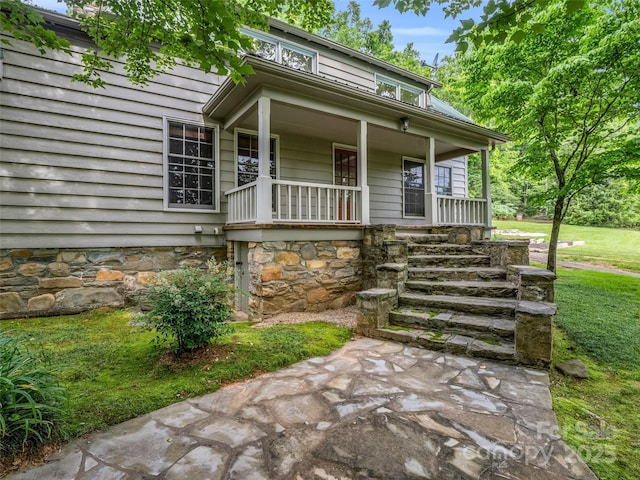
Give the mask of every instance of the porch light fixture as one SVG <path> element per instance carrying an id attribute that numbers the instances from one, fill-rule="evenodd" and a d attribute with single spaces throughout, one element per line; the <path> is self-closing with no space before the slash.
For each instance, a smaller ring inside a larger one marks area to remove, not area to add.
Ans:
<path id="1" fill-rule="evenodd" d="M 407 130 L 408 130 L 410 117 L 406 116 L 407 117 L 403 117 L 400 119 L 401 125 L 401 129 L 405 134 Z"/>

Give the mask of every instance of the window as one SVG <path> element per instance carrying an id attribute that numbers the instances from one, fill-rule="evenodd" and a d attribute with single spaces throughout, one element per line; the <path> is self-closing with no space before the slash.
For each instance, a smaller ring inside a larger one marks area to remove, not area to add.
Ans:
<path id="1" fill-rule="evenodd" d="M 335 147 L 334 150 L 334 184 L 344 186 L 357 186 L 358 182 L 357 175 L 357 151 L 353 150 Z"/>
<path id="2" fill-rule="evenodd" d="M 258 174 L 258 168 L 259 164 L 258 155 L 258 135 L 254 133 L 243 131 L 236 131 L 237 159 L 237 186 L 241 186 L 256 181 Z M 276 157 L 276 137 L 271 137 L 270 142 L 270 174 L 272 178 L 277 178 Z"/>
<path id="3" fill-rule="evenodd" d="M 405 84 L 384 77 L 378 76 L 376 78 L 376 93 L 381 96 L 399 100 L 403 102 L 418 106 L 422 106 L 423 91 Z"/>
<path id="4" fill-rule="evenodd" d="M 276 62 L 294 69 L 314 73 L 316 72 L 316 53 L 306 49 L 290 43 L 283 41 L 276 37 L 263 33 L 259 33 L 245 29 L 241 29 L 241 33 L 250 36 L 254 38 L 254 54 L 263 58 Z"/>
<path id="5" fill-rule="evenodd" d="M 423 162 L 405 159 L 403 161 L 403 175 L 404 215 L 407 217 L 412 216 L 421 217 L 425 217 L 425 170 Z"/>
<path id="6" fill-rule="evenodd" d="M 435 183 L 436 193 L 440 195 L 446 195 L 451 196 L 452 194 L 451 167 L 435 166 Z"/>
<path id="7" fill-rule="evenodd" d="M 171 208 L 206 209 L 213 210 L 217 208 L 216 181 L 215 129 L 200 125 L 185 123 L 168 119 L 165 124 L 166 151 L 165 162 L 166 167 L 165 188 L 165 206 Z"/>

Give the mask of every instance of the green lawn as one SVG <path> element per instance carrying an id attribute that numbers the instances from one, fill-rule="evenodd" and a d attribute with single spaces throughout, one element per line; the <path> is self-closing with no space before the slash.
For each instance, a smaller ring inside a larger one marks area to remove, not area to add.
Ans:
<path id="1" fill-rule="evenodd" d="M 558 260 L 577 261 L 615 267 L 640 273 L 640 231 L 608 228 L 562 225 L 560 231 L 560 240 L 580 240 L 585 241 L 585 245 L 566 248 L 558 250 Z M 496 221 L 494 223 L 498 230 L 511 230 L 516 229 L 523 232 L 548 234 L 544 238 L 548 241 L 551 230 L 551 223 L 523 221 Z"/>
<path id="2" fill-rule="evenodd" d="M 589 367 L 590 379 L 576 380 L 552 372 L 552 393 L 554 405 L 564 439 L 577 451 L 602 480 L 634 480 L 640 478 L 640 278 L 588 271 L 576 271 L 560 269 L 556 289 L 558 312 L 556 318 L 557 328 L 554 343 L 554 363 L 578 357 Z"/>
<path id="3" fill-rule="evenodd" d="M 64 417 L 69 439 L 116 424 L 184 399 L 214 391 L 224 384 L 252 377 L 262 372 L 276 370 L 306 358 L 324 355 L 341 346 L 351 337 L 351 330 L 322 322 L 259 329 L 251 328 L 248 323 L 236 324 L 236 332 L 196 358 L 176 360 L 163 349 L 152 345 L 155 333 L 143 330 L 132 322 L 132 311 L 104 309 L 78 315 L 6 321 L 0 322 L 0 331 L 26 335 L 35 347 L 44 349 L 58 373 L 62 385 L 68 389 L 69 402 Z"/>

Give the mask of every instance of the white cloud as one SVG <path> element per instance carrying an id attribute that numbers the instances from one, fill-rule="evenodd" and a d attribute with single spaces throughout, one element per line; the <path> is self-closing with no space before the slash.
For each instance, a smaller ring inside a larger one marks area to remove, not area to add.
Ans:
<path id="1" fill-rule="evenodd" d="M 437 36 L 450 35 L 447 31 L 432 27 L 427 26 L 423 27 L 396 28 L 392 28 L 392 33 L 395 35 L 406 35 L 427 37 L 428 36 Z"/>

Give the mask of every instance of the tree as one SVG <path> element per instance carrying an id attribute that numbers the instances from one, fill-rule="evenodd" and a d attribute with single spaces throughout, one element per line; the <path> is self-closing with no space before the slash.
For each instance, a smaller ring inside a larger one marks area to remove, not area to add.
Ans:
<path id="1" fill-rule="evenodd" d="M 334 9 L 332 0 L 227 0 L 205 1 L 173 0 L 79 0 L 66 2 L 71 14 L 80 20 L 81 27 L 97 45 L 83 53 L 84 72 L 74 76 L 74 80 L 85 82 L 95 87 L 105 86 L 101 74 L 110 70 L 114 59 L 124 59 L 124 67 L 130 81 L 135 84 L 145 84 L 158 73 L 169 70 L 178 62 L 196 66 L 206 72 L 214 71 L 221 75 L 230 75 L 234 81 L 241 81 L 252 69 L 242 63 L 241 51 L 252 49 L 252 40 L 238 31 L 241 26 L 247 26 L 263 29 L 268 27 L 267 16 L 277 16 L 310 30 L 327 23 Z M 0 26 L 2 30 L 17 39 L 34 43 L 43 54 L 47 49 L 69 51 L 69 43 L 44 26 L 43 17 L 36 9 L 20 0 L 3 0 L 0 4 Z M 4 43 L 11 41 L 3 38 Z"/>
<path id="2" fill-rule="evenodd" d="M 542 198 L 553 202 L 553 222 L 547 268 L 555 272 L 557 242 L 561 225 L 573 198 L 589 186 L 608 178 L 625 177 L 637 182 L 640 177 L 640 43 L 640 4 L 635 0 L 603 0 L 591 3 L 574 14 L 568 14 L 563 0 L 556 0 L 545 7 L 532 9 L 532 22 L 523 27 L 524 37 L 519 40 L 485 45 L 457 58 L 462 74 L 448 79 L 460 96 L 475 112 L 477 120 L 486 122 L 494 128 L 506 131 L 523 146 L 518 168 L 534 181 L 553 179 Z M 538 23 L 546 24 L 544 32 L 533 35 Z"/>
<path id="3" fill-rule="evenodd" d="M 370 19 L 361 17 L 360 5 L 354 1 L 350 1 L 345 10 L 334 14 L 329 24 L 319 31 L 320 34 L 336 42 L 393 64 L 405 69 L 424 76 L 432 76 L 432 69 L 420 57 L 420 53 L 414 48 L 412 43 L 408 43 L 402 51 L 395 50 L 390 22 L 384 19 L 375 30 Z"/>
<path id="4" fill-rule="evenodd" d="M 457 51 L 464 53 L 471 45 L 478 47 L 483 44 L 501 43 L 508 39 L 517 43 L 524 37 L 525 32 L 524 27 L 531 26 L 531 21 L 533 17 L 532 11 L 544 7 L 549 4 L 550 0 L 488 0 L 483 8 L 483 12 L 478 23 L 471 18 L 461 20 L 461 26 L 454 30 L 446 42 L 457 42 Z M 446 17 L 456 18 L 469 9 L 478 7 L 484 3 L 482 0 L 375 0 L 374 4 L 381 8 L 386 7 L 393 3 L 396 9 L 401 12 L 413 12 L 419 15 L 425 16 L 433 4 L 441 5 Z M 565 14 L 573 14 L 585 6 L 587 0 L 567 0 L 562 4 Z M 546 23 L 539 18 L 527 33 L 539 34 L 545 31 Z"/>

